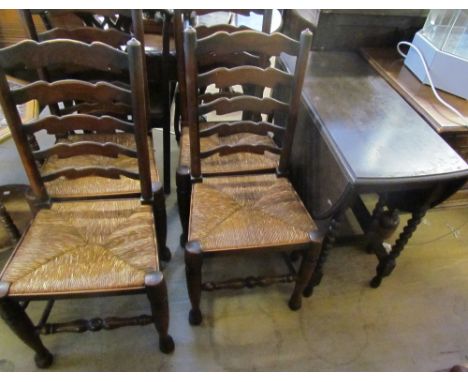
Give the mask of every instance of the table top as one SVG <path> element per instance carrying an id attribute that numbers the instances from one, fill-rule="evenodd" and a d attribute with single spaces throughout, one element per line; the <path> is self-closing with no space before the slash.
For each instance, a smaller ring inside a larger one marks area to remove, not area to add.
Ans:
<path id="1" fill-rule="evenodd" d="M 457 132 L 464 132 L 468 133 L 468 129 L 464 127 L 462 119 L 437 101 L 430 87 L 422 83 L 404 64 L 404 60 L 398 53 L 395 48 L 366 48 L 361 50 L 364 56 L 372 67 L 412 106 L 420 113 L 423 117 L 438 133 Z M 468 120 L 468 100 L 463 99 L 454 95 L 438 90 L 441 97 L 460 111 Z"/>
<path id="2" fill-rule="evenodd" d="M 468 165 L 388 83 L 356 52 L 311 52 L 303 90 L 303 101 L 318 123 L 321 134 L 331 147 L 356 185 L 399 182 L 419 182 L 458 177 L 468 177 Z M 295 58 L 285 55 L 280 58 L 288 70 L 292 72 L 295 62 Z"/>

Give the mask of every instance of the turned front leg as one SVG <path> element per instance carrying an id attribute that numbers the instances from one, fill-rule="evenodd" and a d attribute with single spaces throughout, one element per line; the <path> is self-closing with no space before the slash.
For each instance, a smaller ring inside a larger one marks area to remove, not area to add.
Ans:
<path id="1" fill-rule="evenodd" d="M 35 363 L 38 368 L 47 368 L 53 363 L 53 357 L 52 355 L 43 344 L 32 322 L 18 302 L 5 296 L 8 292 L 9 284 L 1 282 L 0 285 L 0 292 L 3 296 L 0 295 L 0 316 L 15 334 L 29 347 L 35 352 Z"/>
<path id="2" fill-rule="evenodd" d="M 145 283 L 147 295 L 150 302 L 153 320 L 154 324 L 159 335 L 159 347 L 162 352 L 167 354 L 174 351 L 174 342 L 172 338 L 168 333 L 169 323 L 169 312 L 167 288 L 162 272 L 150 272 L 145 277 Z"/>
<path id="3" fill-rule="evenodd" d="M 191 241 L 187 243 L 185 253 L 186 277 L 187 286 L 189 297 L 191 304 L 191 309 L 189 315 L 189 321 L 191 325 L 200 325 L 202 321 L 202 316 L 200 306 L 202 283 L 202 276 L 201 272 L 202 268 L 203 256 L 199 242 L 195 241 Z"/>

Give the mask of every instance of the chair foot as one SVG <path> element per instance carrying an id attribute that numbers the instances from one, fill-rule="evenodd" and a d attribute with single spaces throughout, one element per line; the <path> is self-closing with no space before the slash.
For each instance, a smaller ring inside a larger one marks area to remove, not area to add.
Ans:
<path id="1" fill-rule="evenodd" d="M 183 233 L 180 235 L 179 242 L 181 247 L 184 248 L 186 243 L 187 243 L 187 239 L 185 233 Z"/>
<path id="2" fill-rule="evenodd" d="M 159 339 L 159 348 L 161 352 L 165 354 L 169 354 L 173 352 L 175 347 L 174 342 L 171 336 L 169 335 L 167 336 Z"/>
<path id="3" fill-rule="evenodd" d="M 36 354 L 34 358 L 35 363 L 38 368 L 43 369 L 49 368 L 52 364 L 54 359 L 52 354 L 49 352 L 41 354 Z"/>
<path id="4" fill-rule="evenodd" d="M 302 305 L 302 302 L 300 298 L 294 298 L 296 299 L 291 298 L 289 301 L 288 305 L 289 307 L 292 311 L 296 311 L 300 309 Z"/>
<path id="5" fill-rule="evenodd" d="M 370 286 L 373 288 L 377 288 L 381 285 L 382 279 L 381 277 L 377 275 L 370 281 Z"/>
<path id="6" fill-rule="evenodd" d="M 314 289 L 314 287 L 308 285 L 304 290 L 302 294 L 304 296 L 302 297 L 308 298 L 312 296 Z"/>
<path id="7" fill-rule="evenodd" d="M 170 261 L 172 256 L 170 251 L 168 247 L 165 247 L 161 255 L 160 254 L 160 259 L 163 261 L 168 262 Z"/>
<path id="8" fill-rule="evenodd" d="M 193 326 L 198 326 L 201 324 L 202 320 L 202 315 L 200 310 L 197 310 L 191 309 L 189 313 L 189 323 Z"/>

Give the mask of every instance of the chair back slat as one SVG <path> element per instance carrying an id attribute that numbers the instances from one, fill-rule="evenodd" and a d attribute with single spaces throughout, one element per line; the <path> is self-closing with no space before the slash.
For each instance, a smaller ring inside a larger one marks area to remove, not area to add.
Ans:
<path id="1" fill-rule="evenodd" d="M 64 115 L 63 116 L 78 112 L 79 113 L 99 116 L 102 115 L 107 114 L 115 116 L 119 116 L 119 118 L 125 118 L 132 113 L 132 109 L 131 105 L 126 104 L 122 103 L 88 103 L 85 102 L 67 106 L 61 109 L 60 110 L 60 115 Z"/>
<path id="2" fill-rule="evenodd" d="M 248 30 L 233 33 L 219 32 L 199 40 L 197 42 L 196 54 L 201 55 L 208 54 L 213 52 L 222 55 L 245 51 L 259 55 L 274 56 L 278 56 L 282 53 L 297 56 L 299 52 L 300 45 L 297 41 L 279 33 L 270 34 Z"/>
<path id="3" fill-rule="evenodd" d="M 281 150 L 276 146 L 269 145 L 263 144 L 250 144 L 252 145 L 244 144 L 237 144 L 233 145 L 221 145 L 211 149 L 204 151 L 200 152 L 200 158 L 206 158 L 218 154 L 221 156 L 226 155 L 241 153 L 245 153 L 264 154 L 266 151 L 271 152 L 276 154 L 280 154 Z"/>
<path id="4" fill-rule="evenodd" d="M 61 80 L 51 83 L 43 81 L 38 81 L 18 89 L 12 91 L 12 95 L 13 99 L 16 104 L 22 104 L 32 100 L 36 100 L 42 105 L 47 105 L 64 101 L 76 101 L 96 103 L 118 103 L 131 104 L 131 94 L 130 90 L 121 88 L 105 82 L 90 83 L 85 81 L 75 80 Z"/>
<path id="5" fill-rule="evenodd" d="M 83 177 L 95 176 L 107 178 L 112 179 L 118 179 L 122 176 L 136 180 L 140 180 L 140 175 L 136 172 L 129 171 L 121 168 L 114 167 L 88 166 L 87 167 L 73 168 L 67 168 L 45 174 L 42 179 L 46 182 L 52 181 L 61 177 L 68 179 L 75 179 Z"/>
<path id="6" fill-rule="evenodd" d="M 268 62 L 264 62 L 260 61 L 259 57 L 248 52 L 237 52 L 230 54 L 210 54 L 199 56 L 197 63 L 200 73 L 205 72 L 221 67 L 232 68 L 243 65 L 262 67 L 265 68 L 271 64 Z"/>
<path id="7" fill-rule="evenodd" d="M 213 84 L 219 88 L 224 88 L 236 85 L 250 84 L 255 83 L 264 87 L 272 88 L 278 86 L 278 85 L 291 86 L 294 78 L 293 76 L 280 70 L 271 67 L 264 69 L 254 66 L 244 66 L 240 67 L 228 68 L 225 67 L 217 68 L 208 72 L 200 74 L 198 77 L 198 86 L 205 87 Z"/>
<path id="8" fill-rule="evenodd" d="M 95 41 L 98 41 L 114 47 L 126 46 L 127 41 L 131 39 L 131 35 L 116 29 L 110 29 L 106 30 L 89 27 L 81 27 L 72 29 L 58 28 L 54 28 L 38 35 L 38 41 L 45 41 L 57 39 L 69 39 L 81 41 L 89 44 Z"/>
<path id="9" fill-rule="evenodd" d="M 99 42 L 95 42 L 90 44 L 63 39 L 65 40 L 53 40 L 40 43 L 30 40 L 25 40 L 7 48 L 1 49 L 5 51 L 0 56 L 0 66 L 7 70 L 19 67 L 26 69 L 37 69 L 52 65 L 78 65 L 90 69 L 119 73 L 128 70 L 128 59 L 126 53 Z"/>
<path id="10" fill-rule="evenodd" d="M 218 93 L 205 93 L 198 96 L 198 99 L 199 103 L 206 103 L 211 102 L 220 98 L 232 98 L 240 96 L 241 96 L 245 93 L 234 91 L 221 91 Z"/>
<path id="11" fill-rule="evenodd" d="M 117 131 L 122 131 L 128 133 L 134 132 L 133 124 L 110 116 L 105 116 L 99 117 L 91 115 L 79 114 L 74 114 L 61 117 L 53 116 L 48 116 L 36 121 L 30 122 L 23 125 L 23 130 L 28 134 L 34 134 L 44 129 L 49 134 L 61 134 L 81 130 L 90 131 L 98 133 L 113 133 Z"/>
<path id="12" fill-rule="evenodd" d="M 56 154 L 60 158 L 68 158 L 81 155 L 96 155 L 114 158 L 118 157 L 119 155 L 123 155 L 134 158 L 137 158 L 137 152 L 125 146 L 111 142 L 101 143 L 89 141 L 81 141 L 83 142 L 65 143 L 58 143 L 47 149 L 34 151 L 33 154 L 36 159 L 45 159 Z"/>
<path id="13" fill-rule="evenodd" d="M 131 14 L 131 10 L 127 9 L 42 9 L 33 9 L 31 10 L 20 10 L 24 14 L 36 14 L 40 16 L 45 26 L 49 30 L 62 25 L 65 17 L 67 22 L 71 21 L 78 26 L 85 26 L 103 29 L 114 29 L 129 33 L 132 25 Z"/>
<path id="14" fill-rule="evenodd" d="M 241 30 L 250 30 L 250 28 L 246 26 L 237 26 L 230 24 L 218 24 L 209 26 L 207 25 L 202 24 L 196 27 L 197 35 L 200 38 L 208 37 L 210 35 L 219 32 L 223 32 L 232 33 Z"/>
<path id="15" fill-rule="evenodd" d="M 217 115 L 221 115 L 239 111 L 247 111 L 264 114 L 270 114 L 278 112 L 287 113 L 289 109 L 289 104 L 270 97 L 259 98 L 254 96 L 243 95 L 238 97 L 228 98 L 219 98 L 207 103 L 201 104 L 198 108 L 199 116 L 210 112 L 215 111 Z"/>
<path id="16" fill-rule="evenodd" d="M 199 132 L 200 137 L 205 137 L 210 136 L 216 134 L 219 136 L 225 136 L 234 134 L 245 133 L 254 133 L 260 135 L 266 135 L 269 133 L 282 135 L 286 129 L 284 127 L 276 125 L 272 123 L 264 121 L 257 122 L 251 121 L 240 121 L 238 122 L 221 122 L 207 128 Z"/>

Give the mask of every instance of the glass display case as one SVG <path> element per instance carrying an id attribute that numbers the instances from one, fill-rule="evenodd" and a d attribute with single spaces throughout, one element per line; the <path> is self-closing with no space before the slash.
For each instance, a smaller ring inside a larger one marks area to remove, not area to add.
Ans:
<path id="1" fill-rule="evenodd" d="M 454 94 L 468 100 L 468 10 L 431 10 L 422 29 L 414 36 L 413 43 L 415 47 L 411 47 L 405 60 L 405 64 L 423 83 L 429 83 L 426 72 L 416 49 L 421 52 L 427 65 L 435 87 Z"/>
<path id="2" fill-rule="evenodd" d="M 436 48 L 444 52 L 452 54 L 463 58 L 468 59 L 468 10 L 431 10 L 425 24 L 421 32 Z"/>

